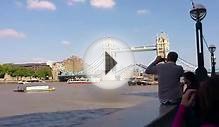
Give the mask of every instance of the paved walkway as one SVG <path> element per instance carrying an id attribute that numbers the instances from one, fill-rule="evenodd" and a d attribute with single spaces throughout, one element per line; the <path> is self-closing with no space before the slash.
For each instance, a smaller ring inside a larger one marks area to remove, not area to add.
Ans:
<path id="1" fill-rule="evenodd" d="M 94 126 L 103 127 L 141 127 L 146 126 L 151 123 L 151 122 L 163 117 L 165 115 L 175 108 L 175 106 L 168 106 L 160 105 L 158 98 L 148 98 L 145 102 L 141 104 L 134 107 L 128 108 L 117 112 L 112 114 L 113 115 L 108 115 L 101 118 L 88 121 L 83 125 L 80 127 L 96 127 Z"/>

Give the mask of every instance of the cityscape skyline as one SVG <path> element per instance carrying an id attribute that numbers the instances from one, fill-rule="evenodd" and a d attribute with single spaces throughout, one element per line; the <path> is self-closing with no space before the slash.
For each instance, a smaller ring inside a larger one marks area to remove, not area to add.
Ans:
<path id="1" fill-rule="evenodd" d="M 155 2 L 151 0 L 147 1 L 143 0 L 136 1 L 126 0 L 44 0 L 9 0 L 5 1 L 0 1 L 0 16 L 0 42 L 1 46 L 0 51 L 0 63 L 17 63 L 36 62 L 57 61 L 61 61 L 73 55 L 83 57 L 86 50 L 95 40 L 107 36 L 119 38 L 131 46 L 155 45 L 156 35 L 162 32 L 166 32 L 169 38 L 170 44 L 170 50 L 178 52 L 180 57 L 196 65 L 196 51 L 195 28 L 195 22 L 190 18 L 189 11 L 192 8 L 190 0 L 176 1 L 172 0 L 164 1 L 159 0 Z M 207 9 L 207 17 L 202 21 L 203 25 L 203 34 L 209 45 L 213 44 L 218 48 L 219 44 L 217 41 L 217 33 L 219 33 L 219 28 L 217 24 L 219 17 L 217 13 L 218 9 L 219 1 L 215 0 L 210 2 L 205 0 L 194 0 L 194 2 L 203 4 Z M 140 53 L 135 53 L 136 61 L 140 63 L 149 64 L 157 54 L 154 52 L 142 52 Z M 210 54 L 204 45 L 205 63 L 206 68 L 210 68 Z M 219 59 L 216 60 L 216 68 L 218 68 Z M 217 58 L 218 50 L 217 48 L 215 54 Z"/>

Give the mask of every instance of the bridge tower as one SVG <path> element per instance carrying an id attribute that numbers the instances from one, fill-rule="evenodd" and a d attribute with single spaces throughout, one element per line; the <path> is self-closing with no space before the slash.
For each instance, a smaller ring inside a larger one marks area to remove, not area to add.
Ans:
<path id="1" fill-rule="evenodd" d="M 169 40 L 166 33 L 162 32 L 161 34 L 157 36 L 156 41 L 156 50 L 157 56 L 161 56 L 162 58 L 166 58 L 169 51 Z"/>
<path id="2" fill-rule="evenodd" d="M 155 44 L 153 45 L 148 45 L 147 47 L 147 45 L 131 47 L 126 49 L 111 49 L 109 50 L 113 53 L 130 52 L 141 52 L 152 51 L 156 51 L 156 55 L 159 56 L 163 57 L 161 58 L 166 58 L 169 51 L 169 40 L 167 34 L 165 32 L 161 32 L 160 34 L 156 36 Z M 126 72 L 124 74 L 128 73 L 126 71 L 130 68 L 132 67 L 130 66 L 129 66 L 125 68 L 120 70 L 117 70 L 117 72 L 122 72 L 122 71 Z M 147 68 L 143 65 L 139 64 L 135 64 L 134 66 L 136 65 L 141 67 L 143 68 Z M 116 54 L 111 54 L 114 55 L 116 56 Z M 122 75 L 122 73 L 119 74 Z"/>
<path id="3" fill-rule="evenodd" d="M 113 38 L 108 37 L 107 40 L 106 38 L 103 44 L 104 49 L 103 52 L 104 50 L 103 54 L 105 55 L 105 61 L 104 59 L 105 63 L 105 69 L 107 70 L 111 70 L 111 66 L 115 64 L 113 60 L 108 57 L 110 56 L 115 59 L 116 57 L 116 52 L 111 51 L 114 49 L 115 49 L 115 42 L 112 41 L 114 41 Z M 116 67 L 114 67 L 111 72 L 108 72 L 110 73 L 106 76 L 102 76 L 106 78 L 103 80 L 115 80 L 116 76 L 115 78 L 115 73 Z M 101 74 L 104 75 L 105 75 L 105 73 Z M 107 53 L 108 55 L 105 54 Z"/>

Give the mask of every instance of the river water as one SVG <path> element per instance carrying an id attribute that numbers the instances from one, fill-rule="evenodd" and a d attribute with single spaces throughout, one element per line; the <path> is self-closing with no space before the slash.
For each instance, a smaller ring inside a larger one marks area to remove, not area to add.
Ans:
<path id="1" fill-rule="evenodd" d="M 13 92 L 17 85 L 18 84 L 0 84 L 0 127 L 70 127 L 75 126 L 77 127 L 84 124 L 87 120 L 97 119 L 114 113 L 122 110 L 126 108 L 135 106 L 141 103 L 149 98 L 157 96 L 157 86 L 134 86 L 130 87 L 126 85 L 118 89 L 112 90 L 104 90 L 92 85 L 69 84 L 63 83 L 48 83 L 49 85 L 54 86 L 57 90 L 50 92 L 45 92 L 25 93 Z"/>

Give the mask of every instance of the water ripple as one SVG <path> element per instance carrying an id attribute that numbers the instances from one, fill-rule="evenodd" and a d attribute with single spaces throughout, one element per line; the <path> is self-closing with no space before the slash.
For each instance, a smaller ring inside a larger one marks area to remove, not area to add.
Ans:
<path id="1" fill-rule="evenodd" d="M 99 118 L 110 114 L 120 110 L 122 109 L 114 108 L 103 108 L 105 109 L 101 109 L 83 110 L 79 110 L 60 112 L 40 113 L 36 113 L 24 115 L 20 115 L 2 118 L 0 118 L 0 127 L 76 127 L 81 125 L 85 123 L 87 120 Z"/>

